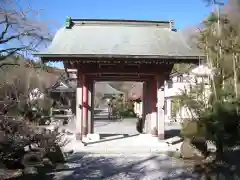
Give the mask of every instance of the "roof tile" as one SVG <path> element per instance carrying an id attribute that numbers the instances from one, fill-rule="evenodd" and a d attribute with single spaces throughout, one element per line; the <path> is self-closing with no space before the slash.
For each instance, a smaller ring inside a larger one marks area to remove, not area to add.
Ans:
<path id="1" fill-rule="evenodd" d="M 173 32 L 170 28 L 158 26 L 155 24 L 149 25 L 143 24 L 119 23 L 111 23 L 109 24 L 99 23 L 75 23 L 71 29 L 60 28 L 57 32 L 51 44 L 46 52 L 39 53 L 39 55 L 55 55 L 53 54 L 62 55 L 127 55 L 142 56 L 140 55 L 149 56 L 201 56 L 201 54 L 197 48 L 190 47 L 181 32 Z"/>

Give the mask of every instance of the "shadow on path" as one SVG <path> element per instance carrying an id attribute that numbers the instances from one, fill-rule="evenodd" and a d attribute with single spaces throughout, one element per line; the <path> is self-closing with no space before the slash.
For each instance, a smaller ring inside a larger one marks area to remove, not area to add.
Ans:
<path id="1" fill-rule="evenodd" d="M 196 174 L 194 174 L 180 163 L 173 164 L 173 162 L 171 158 L 164 156 L 153 156 L 138 157 L 134 157 L 104 156 L 87 156 L 84 154 L 78 153 L 69 160 L 69 168 L 65 168 L 59 169 L 54 172 L 41 177 L 42 179 L 49 180 L 55 179 L 62 180 L 86 179 L 93 180 L 122 180 L 145 179 L 154 180 L 161 179 L 165 180 L 169 179 L 188 179 L 195 180 L 199 179 Z M 36 180 L 41 178 L 33 177 Z"/>
<path id="2" fill-rule="evenodd" d="M 49 173 L 43 173 L 33 177 L 33 176 L 28 178 L 26 177 L 19 178 L 19 180 L 57 180 L 73 180 L 77 179 L 102 180 L 138 180 L 143 179 L 156 180 L 160 179 L 165 180 L 182 180 L 219 179 L 238 179 L 239 172 L 238 169 L 235 169 L 235 174 L 233 169 L 229 167 L 221 165 L 214 164 L 211 168 L 209 164 L 205 171 L 199 167 L 197 171 L 197 164 L 194 169 L 194 163 L 184 163 L 181 161 L 172 159 L 172 158 L 162 155 L 136 156 L 120 156 L 88 155 L 85 153 L 78 153 L 70 157 L 65 167 L 59 168 Z M 234 152 L 232 155 L 235 156 Z"/>
<path id="3" fill-rule="evenodd" d="M 104 110 L 102 109 L 94 109 L 94 114 L 98 114 L 102 112 L 104 112 Z"/>
<path id="4" fill-rule="evenodd" d="M 119 119 L 110 119 L 107 117 L 102 117 L 98 116 L 100 117 L 94 117 L 94 121 L 98 121 L 107 122 L 115 122 Z"/>
<path id="5" fill-rule="evenodd" d="M 165 130 L 165 139 L 167 139 L 171 138 L 175 136 L 180 136 L 180 130 L 178 129 L 172 129 L 170 130 Z"/>

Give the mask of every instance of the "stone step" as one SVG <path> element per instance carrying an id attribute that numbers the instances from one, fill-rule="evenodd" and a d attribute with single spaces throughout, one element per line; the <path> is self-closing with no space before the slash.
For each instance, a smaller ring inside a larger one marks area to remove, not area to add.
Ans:
<path id="1" fill-rule="evenodd" d="M 177 136 L 170 138 L 166 140 L 165 139 L 165 143 L 169 144 L 168 145 L 168 146 L 176 144 L 184 140 L 182 139 L 184 138 L 178 137 L 180 136 Z"/>
<path id="2" fill-rule="evenodd" d="M 161 153 L 166 152 L 169 150 L 166 148 L 156 148 L 158 147 L 152 148 L 134 147 L 128 148 L 128 147 L 106 148 L 97 148 L 86 147 L 82 148 L 78 149 L 80 150 L 75 149 L 74 152 L 79 152 L 84 153 L 84 152 L 88 153 L 103 154 L 134 154 L 151 153 Z"/>
<path id="3" fill-rule="evenodd" d="M 85 144 L 81 143 L 83 142 L 77 141 L 73 141 L 63 147 L 62 148 L 63 152 L 73 151 L 75 152 L 79 152 L 102 153 L 134 153 L 152 153 L 165 152 L 171 149 L 165 144 L 167 143 L 162 143 L 151 145 L 143 144 L 137 143 L 139 144 L 121 143 L 103 143 Z"/>

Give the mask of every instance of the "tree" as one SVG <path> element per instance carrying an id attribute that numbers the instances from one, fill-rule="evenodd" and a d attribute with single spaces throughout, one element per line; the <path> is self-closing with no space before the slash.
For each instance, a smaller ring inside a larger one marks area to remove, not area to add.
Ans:
<path id="1" fill-rule="evenodd" d="M 56 163 L 56 158 L 51 158 L 53 153 L 58 152 L 58 133 L 39 129 L 35 126 L 30 125 L 25 121 L 27 118 L 26 114 L 32 107 L 30 104 L 36 105 L 33 103 L 29 103 L 29 93 L 33 88 L 45 89 L 42 76 L 45 69 L 40 64 L 28 59 L 31 59 L 31 53 L 39 49 L 46 43 L 50 41 L 52 37 L 49 28 L 48 23 L 37 20 L 38 13 L 30 8 L 24 8 L 21 5 L 21 0 L 0 0 L 0 6 L 0 69 L 1 73 L 0 80 L 0 91 L 6 92 L 3 101 L 0 102 L 0 105 L 4 104 L 4 112 L 0 117 L 0 132 L 1 136 L 0 141 L 0 159 L 1 169 L 3 164 L 4 168 L 26 168 L 35 166 L 44 165 L 43 158 L 49 158 L 52 164 Z M 22 105 L 27 108 L 24 111 L 23 120 L 15 116 L 13 120 L 8 117 L 9 108 L 13 106 L 15 109 Z M 52 104 L 49 102 L 47 104 L 43 102 L 35 102 L 39 107 L 37 113 L 42 113 L 44 108 Z M 31 146 L 33 143 L 38 146 L 33 150 Z M 6 101 L 6 95 L 9 96 L 11 100 Z M 27 153 L 26 147 L 27 145 L 29 149 Z M 36 66 L 41 67 L 37 70 Z M 61 156 L 59 153 L 57 158 Z M 43 80 L 48 80 L 48 77 Z M 36 115 L 33 120 L 36 120 Z"/>
<path id="2" fill-rule="evenodd" d="M 191 138 L 201 136 L 206 140 L 210 140 L 216 143 L 218 157 L 220 157 L 226 148 L 233 147 L 239 144 L 240 136 L 239 125 L 240 127 L 239 117 L 240 119 L 239 108 L 240 108 L 239 103 L 240 102 L 238 89 L 240 84 L 239 82 L 240 76 L 239 69 L 240 65 L 239 58 L 240 47 L 239 30 L 239 23 L 231 19 L 229 13 L 221 13 L 219 17 L 216 13 L 212 13 L 204 22 L 198 36 L 199 38 L 199 46 L 205 54 L 207 58 L 207 64 L 214 72 L 211 76 L 211 81 L 208 88 L 209 94 L 206 99 L 201 98 L 203 92 L 207 90 L 202 88 L 205 86 L 195 86 L 191 88 L 190 92 L 184 92 L 179 98 L 182 104 L 188 107 L 192 115 L 192 121 L 198 125 L 194 134 L 191 129 L 183 128 L 184 134 Z M 186 131 L 191 131 L 190 133 Z"/>
<path id="3" fill-rule="evenodd" d="M 27 67 L 28 62 L 27 61 L 27 60 L 23 58 L 23 57 L 13 61 L 19 65 L 17 66 L 3 66 L 5 67 L 0 69 L 1 75 L 0 83 L 1 85 L 0 89 L 1 88 L 10 88 L 8 92 L 13 95 L 15 99 L 23 99 L 23 98 L 27 99 L 29 94 L 29 91 L 35 88 L 39 88 L 40 90 L 44 90 L 44 82 L 40 80 L 40 75 L 42 71 L 41 69 L 35 69 L 32 67 Z M 12 60 L 16 57 L 11 57 Z M 11 59 L 7 61 L 11 62 Z"/>
<path id="4" fill-rule="evenodd" d="M 30 9 L 32 8 L 24 9 L 20 6 L 21 1 L 13 0 L 1 0 L 0 5 L 0 46 L 3 47 L 0 51 L 0 61 L 4 60 L 8 57 L 15 54 L 29 55 L 36 50 L 41 47 L 46 43 L 50 41 L 52 37 L 49 25 L 45 22 L 40 21 L 35 19 L 39 12 Z M 4 66 L 7 62 L 0 64 L 0 66 Z"/>
<path id="5" fill-rule="evenodd" d="M 45 124 L 45 119 L 41 118 L 45 111 L 50 110 L 52 102 L 49 98 L 42 100 L 29 101 L 29 94 L 33 88 L 38 88 L 44 92 L 49 75 L 47 79 L 45 74 L 51 74 L 41 69 L 35 69 L 28 65 L 27 59 L 17 60 L 18 66 L 5 66 L 0 69 L 1 78 L 0 81 L 0 91 L 3 99 L 0 99 L 0 132 L 1 136 L 0 141 L 0 160 L 1 166 L 3 163 L 5 167 L 0 167 L 1 168 L 12 168 L 10 169 L 19 168 L 28 168 L 28 166 L 38 166 L 39 164 L 43 164 L 43 158 L 49 158 L 54 165 L 56 158 L 51 158 L 53 150 L 57 151 L 58 133 L 56 132 L 46 132 L 43 128 L 41 132 L 35 125 L 35 123 L 40 124 Z M 33 151 L 31 148 L 32 143 L 38 144 Z M 25 153 L 24 147 L 30 146 L 29 151 Z M 33 106 L 37 110 L 33 111 Z M 16 56 L 10 56 L 11 59 Z M 8 170 L 4 169 L 4 173 Z M 11 119 L 13 115 L 14 120 Z"/>

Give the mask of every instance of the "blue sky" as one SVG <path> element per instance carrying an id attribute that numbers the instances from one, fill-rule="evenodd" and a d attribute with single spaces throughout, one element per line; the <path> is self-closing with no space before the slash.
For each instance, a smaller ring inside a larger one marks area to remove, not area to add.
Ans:
<path id="1" fill-rule="evenodd" d="M 41 10 L 40 16 L 39 18 L 48 20 L 55 21 L 57 25 L 62 25 L 65 21 L 67 15 L 73 18 L 92 18 L 115 19 L 123 19 L 146 20 L 176 20 L 176 27 L 181 29 L 187 26 L 192 25 L 198 24 L 208 15 L 212 8 L 213 7 L 207 7 L 203 0 L 32 0 L 31 3 L 34 9 L 37 9 Z"/>
<path id="2" fill-rule="evenodd" d="M 55 27 L 57 28 L 63 25 L 67 16 L 74 18 L 85 18 L 118 19 L 148 20 L 174 20 L 176 24 L 176 29 L 182 29 L 194 26 L 199 24 L 211 11 L 214 7 L 207 7 L 203 0 L 29 0 L 25 2 L 30 2 L 33 9 L 39 10 L 40 14 L 38 18 L 42 20 L 47 20 L 54 21 Z"/>

